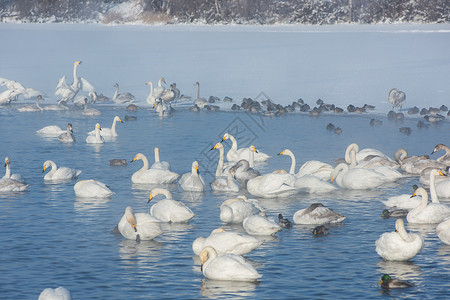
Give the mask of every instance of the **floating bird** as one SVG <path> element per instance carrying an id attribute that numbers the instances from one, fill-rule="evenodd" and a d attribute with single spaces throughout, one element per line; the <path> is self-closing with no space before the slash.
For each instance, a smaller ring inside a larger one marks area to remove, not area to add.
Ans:
<path id="1" fill-rule="evenodd" d="M 382 288 L 387 289 L 402 288 L 406 288 L 414 286 L 414 284 L 410 283 L 410 282 L 397 279 L 391 278 L 391 276 L 387 274 L 383 274 L 380 281 L 378 284 L 379 286 L 380 284 Z"/>

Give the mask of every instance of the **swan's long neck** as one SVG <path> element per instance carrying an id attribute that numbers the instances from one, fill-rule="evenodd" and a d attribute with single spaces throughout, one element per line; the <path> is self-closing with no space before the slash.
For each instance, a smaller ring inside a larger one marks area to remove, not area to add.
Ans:
<path id="1" fill-rule="evenodd" d="M 160 195 L 164 195 L 166 199 L 172 199 L 172 196 L 169 190 L 160 188 L 156 188 L 152 190 L 152 192 L 153 196 Z"/>
<path id="2" fill-rule="evenodd" d="M 436 159 L 436 161 L 441 162 L 448 156 L 450 155 L 450 148 L 448 146 L 442 145 L 441 144 L 440 150 L 445 150 L 445 153 L 440 157 Z"/>
<path id="3" fill-rule="evenodd" d="M 291 174 L 295 174 L 296 160 L 295 156 L 291 151 L 287 151 L 287 153 L 291 158 L 291 164 L 289 173 Z"/>
<path id="4" fill-rule="evenodd" d="M 249 167 L 252 168 L 254 167 L 254 151 L 252 150 L 250 150 L 249 157 Z"/>
<path id="5" fill-rule="evenodd" d="M 424 209 L 427 205 L 428 203 L 428 196 L 427 192 L 423 189 L 415 192 L 422 197 L 422 201 L 414 210 L 418 209 L 420 211 Z"/>
<path id="6" fill-rule="evenodd" d="M 51 169 L 49 173 L 48 174 L 52 175 L 57 171 L 57 167 L 56 163 L 55 163 L 52 161 L 50 161 L 50 165 Z"/>
<path id="7" fill-rule="evenodd" d="M 160 161 L 159 148 L 157 147 L 155 147 L 154 151 L 155 163 L 159 163 Z"/>
<path id="8" fill-rule="evenodd" d="M 359 153 L 359 146 L 357 144 L 353 143 L 347 147 L 345 154 L 345 160 L 347 163 L 351 163 L 351 151 L 354 150 L 356 154 L 358 151 Z"/>
<path id="9" fill-rule="evenodd" d="M 201 98 L 200 97 L 200 84 L 198 83 L 196 84 L 197 88 L 197 99 Z"/>
<path id="10" fill-rule="evenodd" d="M 218 165 L 216 171 L 216 178 L 219 177 L 221 177 L 223 175 L 224 157 L 224 151 L 223 147 L 219 147 L 219 160 Z"/>
<path id="11" fill-rule="evenodd" d="M 348 172 L 349 168 L 345 163 L 341 163 L 333 170 L 330 176 L 331 177 L 335 180 L 338 185 L 341 186 L 342 181 L 342 177 Z"/>
<path id="12" fill-rule="evenodd" d="M 43 109 L 44 108 L 40 107 L 39 102 L 39 97 L 37 97 L 36 100 L 36 107 L 40 110 L 42 111 Z"/>
<path id="13" fill-rule="evenodd" d="M 151 82 L 147 83 L 150 85 L 150 92 L 149 97 L 154 97 L 153 92 L 153 83 Z"/>
<path id="14" fill-rule="evenodd" d="M 101 140 L 101 137 L 100 130 L 97 126 L 96 128 L 95 135 L 97 140 Z"/>
<path id="15" fill-rule="evenodd" d="M 73 82 L 72 86 L 74 89 L 78 89 L 79 79 L 77 75 L 77 70 L 78 64 L 76 63 L 74 64 L 73 73 Z"/>
<path id="16" fill-rule="evenodd" d="M 399 222 L 395 224 L 399 226 L 396 226 L 396 231 L 397 229 L 398 233 L 403 240 L 407 242 L 410 242 L 412 240 L 411 236 L 407 232 L 404 226 L 404 224 L 403 222 Z"/>
<path id="17" fill-rule="evenodd" d="M 398 149 L 395 154 L 394 156 L 394 160 L 400 163 L 401 163 L 402 160 L 407 157 L 408 154 L 406 150 L 404 149 Z"/>
<path id="18" fill-rule="evenodd" d="M 227 179 L 227 184 L 229 188 L 234 188 L 239 186 L 235 183 L 232 173 L 233 172 L 228 172 Z"/>
<path id="19" fill-rule="evenodd" d="M 356 153 L 354 149 L 353 148 L 350 152 L 350 167 L 352 168 L 357 166 L 356 157 Z"/>
<path id="20" fill-rule="evenodd" d="M 117 99 L 118 94 L 119 90 L 119 88 L 117 84 L 115 87 L 115 92 L 113 96 L 113 99 Z"/>
<path id="21" fill-rule="evenodd" d="M 229 139 L 230 139 L 232 143 L 232 147 L 231 148 L 236 151 L 238 148 L 237 142 L 235 138 L 231 135 L 229 135 Z"/>
<path id="22" fill-rule="evenodd" d="M 158 82 L 158 87 L 162 88 L 162 78 L 160 78 Z"/>
<path id="23" fill-rule="evenodd" d="M 6 165 L 6 169 L 5 174 L 3 178 L 10 178 L 11 176 L 10 164 L 8 162 Z"/>
<path id="24" fill-rule="evenodd" d="M 111 128 L 112 135 L 117 135 L 116 130 L 116 124 L 118 120 L 116 116 L 113 120 L 113 122 Z"/>
<path id="25" fill-rule="evenodd" d="M 440 203 L 438 199 L 438 198 L 435 185 L 435 178 L 436 176 L 434 172 L 430 172 L 430 191 L 431 199 L 432 203 Z"/>
<path id="26" fill-rule="evenodd" d="M 142 167 L 139 171 L 143 171 L 141 172 L 147 171 L 149 167 L 149 163 L 147 158 L 145 156 L 141 156 L 140 158 L 143 162 L 143 166 Z"/>

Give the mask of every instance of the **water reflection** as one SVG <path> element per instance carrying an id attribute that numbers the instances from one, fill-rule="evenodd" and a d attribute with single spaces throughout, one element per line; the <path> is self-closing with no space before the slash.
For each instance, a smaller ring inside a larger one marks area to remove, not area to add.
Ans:
<path id="1" fill-rule="evenodd" d="M 195 226 L 188 223 L 170 223 L 163 222 L 159 223 L 161 228 L 164 233 L 163 234 L 164 239 L 168 241 L 175 241 L 180 240 L 181 237 L 187 234 L 190 234 L 191 231 Z"/>
<path id="2" fill-rule="evenodd" d="M 75 197 L 74 207 L 76 211 L 84 211 L 94 209 L 102 208 L 106 208 L 109 201 L 110 203 L 111 199 L 109 198 L 97 198 L 79 197 Z"/>
<path id="3" fill-rule="evenodd" d="M 260 284 L 257 282 L 248 282 L 232 281 L 228 281 L 212 280 L 204 278 L 202 281 L 200 292 L 201 296 L 211 298 L 231 298 L 235 299 L 244 298 L 255 298 L 255 288 Z"/>
<path id="4" fill-rule="evenodd" d="M 86 144 L 90 147 L 92 147 L 96 153 L 100 153 L 101 148 L 103 145 L 104 144 L 99 144 L 95 143 L 97 144 L 91 143 Z"/>
<path id="5" fill-rule="evenodd" d="M 418 279 L 422 276 L 422 272 L 421 268 L 410 261 L 391 261 L 379 260 L 377 263 L 377 268 L 380 274 L 388 274 L 396 278 L 404 280 L 411 280 Z"/>
<path id="6" fill-rule="evenodd" d="M 197 192 L 183 191 L 181 194 L 181 201 L 187 203 L 191 203 L 189 204 L 193 207 L 196 207 L 202 204 L 202 201 L 204 196 L 204 192 Z"/>
<path id="7" fill-rule="evenodd" d="M 448 267 L 450 264 L 450 245 L 447 245 L 441 242 L 441 244 L 437 250 L 438 260 L 438 264 L 446 266 L 448 269 Z"/>
<path id="8" fill-rule="evenodd" d="M 119 244 L 119 253 L 121 258 L 123 262 L 130 266 L 135 266 L 140 265 L 143 263 L 151 262 L 152 263 L 157 262 L 161 259 L 161 255 L 160 251 L 163 247 L 164 244 L 154 240 L 137 242 L 133 240 L 123 239 Z"/>
<path id="9" fill-rule="evenodd" d="M 407 226 L 407 230 L 410 231 L 420 233 L 424 238 L 431 235 L 436 235 L 436 228 L 438 224 L 416 224 L 408 223 Z"/>

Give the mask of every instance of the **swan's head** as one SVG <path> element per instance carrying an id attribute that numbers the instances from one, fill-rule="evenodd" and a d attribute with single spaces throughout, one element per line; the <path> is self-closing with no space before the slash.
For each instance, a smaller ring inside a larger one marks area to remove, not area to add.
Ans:
<path id="1" fill-rule="evenodd" d="M 292 152 L 288 149 L 286 149 L 277 154 L 280 155 L 289 155 L 290 152 Z"/>
<path id="2" fill-rule="evenodd" d="M 42 95 L 38 95 L 37 98 L 37 100 L 43 100 L 43 96 Z"/>
<path id="3" fill-rule="evenodd" d="M 43 165 L 43 169 L 42 173 L 43 173 L 45 172 L 47 168 L 51 166 L 52 161 L 48 160 L 46 161 L 45 161 Z"/>
<path id="4" fill-rule="evenodd" d="M 202 250 L 205 247 L 203 247 L 205 240 L 205 238 L 203 237 L 197 237 L 199 238 L 195 239 L 192 245 L 193 252 L 197 255 L 199 255 Z"/>
<path id="5" fill-rule="evenodd" d="M 412 198 L 419 195 L 421 196 L 423 195 L 427 195 L 427 194 L 426 190 L 422 187 L 418 187 L 415 191 L 414 189 L 412 196 L 409 198 Z"/>
<path id="6" fill-rule="evenodd" d="M 229 133 L 225 133 L 223 137 L 221 142 L 225 141 L 226 139 L 230 139 L 231 135 Z"/>
<path id="7" fill-rule="evenodd" d="M 217 143 L 216 142 L 215 146 L 210 149 L 211 150 L 222 148 L 223 148 L 223 146 L 221 142 Z"/>
<path id="8" fill-rule="evenodd" d="M 75 61 L 74 64 L 74 66 L 77 66 L 81 64 L 83 62 L 81 61 Z"/>
<path id="9" fill-rule="evenodd" d="M 161 82 L 166 83 L 165 79 L 163 78 L 165 77 L 161 77 L 160 80 Z"/>
<path id="10" fill-rule="evenodd" d="M 194 84 L 195 86 L 199 86 L 200 85 L 199 82 L 195 82 Z"/>
<path id="11" fill-rule="evenodd" d="M 8 167 L 6 166 L 10 164 L 10 160 L 9 157 L 5 157 L 5 160 L 4 167 Z"/>
<path id="12" fill-rule="evenodd" d="M 440 150 L 444 150 L 448 149 L 448 147 L 442 144 L 437 144 L 434 149 L 431 153 L 432 154 L 433 154 L 438 151 Z"/>
<path id="13" fill-rule="evenodd" d="M 125 211 L 125 215 L 127 222 L 131 225 L 135 232 L 137 231 L 136 226 L 136 221 L 134 216 L 134 212 L 132 207 L 128 206 Z"/>
<path id="14" fill-rule="evenodd" d="M 258 152 L 254 145 L 252 145 L 249 147 L 250 151 L 254 151 L 252 152 L 258 153 Z"/>
<path id="15" fill-rule="evenodd" d="M 199 255 L 201 266 L 201 271 L 203 271 L 203 264 L 211 257 L 209 256 L 213 257 L 217 256 L 217 252 L 216 251 L 213 247 L 209 246 L 208 246 L 204 248 L 203 249 Z"/>
<path id="16" fill-rule="evenodd" d="M 431 169 L 430 176 L 430 177 L 433 176 L 448 176 L 442 172 L 443 171 L 437 169 L 433 169 L 432 171 Z"/>
<path id="17" fill-rule="evenodd" d="M 198 175 L 199 173 L 199 165 L 197 161 L 194 161 L 192 164 L 192 171 L 197 173 Z"/>
<path id="18" fill-rule="evenodd" d="M 395 225 L 395 230 L 396 228 L 395 232 L 399 232 L 399 231 L 402 227 L 404 230 L 404 223 L 403 219 L 399 218 L 398 220 L 397 218 Z"/>
<path id="19" fill-rule="evenodd" d="M 118 88 L 120 86 L 118 85 L 120 84 L 116 83 L 115 82 L 114 87 Z"/>
<path id="20" fill-rule="evenodd" d="M 148 203 L 155 197 L 158 195 L 162 195 L 161 194 L 166 196 L 166 198 L 172 199 L 172 195 L 171 194 L 167 189 L 161 188 L 153 188 L 151 191 L 149 196 L 149 200 L 146 202 Z"/>
<path id="21" fill-rule="evenodd" d="M 119 116 L 115 116 L 114 120 L 119 122 L 123 123 L 123 122 Z"/>
<path id="22" fill-rule="evenodd" d="M 152 85 L 152 83 L 153 82 L 149 81 L 144 84 L 148 85 Z"/>
<path id="23" fill-rule="evenodd" d="M 100 125 L 98 122 L 95 126 L 95 128 L 101 131 L 102 130 Z"/>
<path id="24" fill-rule="evenodd" d="M 73 124 L 69 123 L 67 125 L 67 130 L 69 130 L 72 134 L 73 132 L 73 130 L 72 125 Z"/>
<path id="25" fill-rule="evenodd" d="M 143 159 L 144 155 L 141 153 L 136 154 L 135 157 L 129 162 L 131 163 L 137 160 Z"/>

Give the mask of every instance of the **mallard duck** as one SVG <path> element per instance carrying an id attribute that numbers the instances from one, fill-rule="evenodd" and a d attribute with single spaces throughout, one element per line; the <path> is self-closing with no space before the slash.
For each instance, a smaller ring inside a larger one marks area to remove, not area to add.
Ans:
<path id="1" fill-rule="evenodd" d="M 410 283 L 410 282 L 397 279 L 391 278 L 391 276 L 387 274 L 383 274 L 380 281 L 378 284 L 381 285 L 382 288 L 386 289 L 401 288 L 405 288 L 414 286 L 414 284 Z"/>
<path id="2" fill-rule="evenodd" d="M 329 228 L 323 225 L 318 225 L 320 226 L 316 226 L 313 231 L 313 235 L 316 236 L 324 236 L 328 234 L 329 232 Z"/>
<path id="3" fill-rule="evenodd" d="M 279 225 L 284 228 L 288 228 L 292 227 L 292 222 L 287 219 L 288 218 L 283 218 L 283 216 L 280 212 L 280 214 L 278 214 L 278 225 Z"/>

